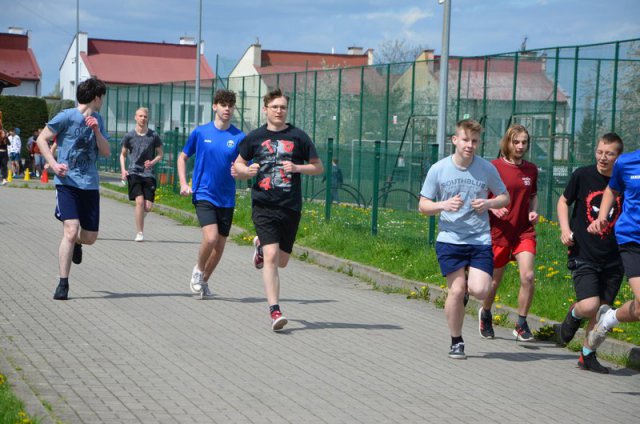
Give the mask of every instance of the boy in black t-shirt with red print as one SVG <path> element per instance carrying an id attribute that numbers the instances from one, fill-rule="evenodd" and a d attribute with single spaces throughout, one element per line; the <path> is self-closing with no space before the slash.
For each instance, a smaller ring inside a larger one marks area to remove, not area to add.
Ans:
<path id="1" fill-rule="evenodd" d="M 616 133 L 608 133 L 600 138 L 595 152 L 596 164 L 580 168 L 574 171 L 564 192 L 558 201 L 557 207 L 562 243 L 568 247 L 568 265 L 573 278 L 577 302 L 571 306 L 560 328 L 560 339 L 567 344 L 574 336 L 580 326 L 583 319 L 588 319 L 586 333 L 591 332 L 596 322 L 596 314 L 601 304 L 612 304 L 619 290 L 623 278 L 624 272 L 613 229 L 621 210 L 622 198 L 617 198 L 608 214 L 608 228 L 601 234 L 595 235 L 587 232 L 587 228 L 598 216 L 603 193 L 609 182 L 615 161 L 623 150 L 623 141 Z M 595 346 L 590 346 L 586 336 L 578 363 L 580 368 L 600 373 L 608 373 L 609 369 L 597 362 Z M 575 204 L 570 215 L 568 207 Z"/>
<path id="2" fill-rule="evenodd" d="M 240 145 L 240 153 L 235 163 L 237 178 L 244 179 L 256 177 L 256 181 L 252 188 L 252 217 L 257 235 L 254 239 L 254 265 L 259 269 L 263 268 L 263 280 L 270 309 L 273 331 L 279 331 L 287 324 L 287 320 L 280 311 L 279 302 L 280 281 L 278 270 L 287 266 L 295 239 L 301 215 L 302 203 L 301 174 L 312 175 L 319 175 L 323 173 L 323 166 L 312 141 L 305 132 L 287 123 L 288 98 L 277 88 L 264 96 L 263 110 L 267 118 L 267 124 L 251 132 Z"/>

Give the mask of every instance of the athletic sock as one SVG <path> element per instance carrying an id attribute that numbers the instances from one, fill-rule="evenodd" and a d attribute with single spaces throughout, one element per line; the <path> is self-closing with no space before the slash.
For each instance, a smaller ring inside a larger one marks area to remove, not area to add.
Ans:
<path id="1" fill-rule="evenodd" d="M 274 304 L 269 307 L 270 311 L 270 313 L 272 313 L 276 311 L 280 311 L 280 309 L 279 304 Z"/>
<path id="2" fill-rule="evenodd" d="M 582 318 L 576 315 L 576 308 L 574 308 L 576 307 L 572 308 L 571 312 L 571 316 L 576 319 L 581 320 Z"/>
<path id="3" fill-rule="evenodd" d="M 519 315 L 518 318 L 517 325 L 522 326 L 526 321 L 526 316 Z"/>
<path id="4" fill-rule="evenodd" d="M 457 336 L 459 337 L 451 337 L 452 342 L 451 343 L 452 347 L 453 346 L 459 343 L 463 343 L 463 339 L 462 336 Z"/>
<path id="5" fill-rule="evenodd" d="M 612 309 L 606 313 L 603 320 L 603 323 L 606 328 L 610 329 L 618 325 L 619 323 L 616 316 L 616 309 Z"/>
<path id="6" fill-rule="evenodd" d="M 485 318 L 489 316 L 491 312 L 490 308 L 489 310 L 482 308 L 482 317 L 486 317 Z"/>
<path id="7" fill-rule="evenodd" d="M 582 348 L 582 355 L 585 356 L 589 355 L 590 353 L 594 352 L 594 351 L 584 346 Z"/>

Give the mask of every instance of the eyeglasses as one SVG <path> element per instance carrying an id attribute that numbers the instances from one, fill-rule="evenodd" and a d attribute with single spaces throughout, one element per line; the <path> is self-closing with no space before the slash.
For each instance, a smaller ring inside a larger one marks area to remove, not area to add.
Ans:
<path id="1" fill-rule="evenodd" d="M 288 106 L 274 105 L 272 105 L 267 107 L 270 109 L 273 110 L 287 110 L 288 108 Z"/>

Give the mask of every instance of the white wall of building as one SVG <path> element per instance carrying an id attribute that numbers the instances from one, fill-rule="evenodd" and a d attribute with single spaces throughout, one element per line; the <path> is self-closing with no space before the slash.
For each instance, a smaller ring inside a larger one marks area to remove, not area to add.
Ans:
<path id="1" fill-rule="evenodd" d="M 41 84 L 36 81 L 22 81 L 19 87 L 9 87 L 2 90 L 2 95 L 25 96 L 39 97 L 41 94 Z"/>
<path id="2" fill-rule="evenodd" d="M 75 86 L 75 77 L 76 67 L 75 63 L 76 47 L 76 40 L 75 37 L 69 48 L 60 68 L 60 87 L 62 98 L 75 101 L 75 95 L 76 91 Z M 79 49 L 80 53 L 86 53 L 88 48 L 88 37 L 87 33 L 81 32 L 79 35 Z M 79 61 L 79 82 L 89 78 L 90 76 L 87 68 L 82 60 Z"/>

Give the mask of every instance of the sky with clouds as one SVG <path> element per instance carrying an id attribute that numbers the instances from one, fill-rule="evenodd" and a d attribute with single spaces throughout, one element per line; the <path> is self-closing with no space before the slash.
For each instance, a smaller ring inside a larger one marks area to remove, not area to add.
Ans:
<path id="1" fill-rule="evenodd" d="M 232 66 L 250 45 L 258 40 L 264 49 L 344 53 L 350 45 L 376 49 L 383 41 L 404 40 L 408 44 L 426 46 L 440 52 L 444 7 L 434 0 L 203 0 L 202 38 L 205 42 L 205 55 L 213 68 L 218 54 L 225 59 L 220 61 Z M 537 48 L 613 41 L 640 37 L 640 0 L 452 0 L 450 51 L 451 55 L 479 55 L 519 50 L 523 37 L 528 36 L 528 48 Z M 199 0 L 80 0 L 80 30 L 94 38 L 177 43 L 181 36 L 197 36 Z M 50 93 L 58 79 L 58 70 L 76 31 L 76 0 L 0 0 L 0 32 L 6 32 L 9 26 L 18 26 L 30 31 L 30 42 L 43 73 L 42 94 Z"/>

